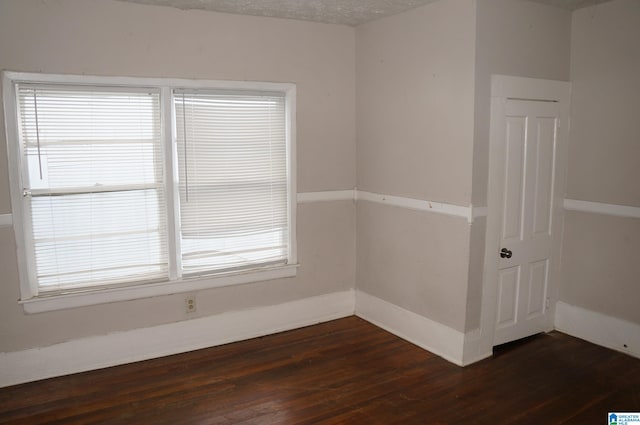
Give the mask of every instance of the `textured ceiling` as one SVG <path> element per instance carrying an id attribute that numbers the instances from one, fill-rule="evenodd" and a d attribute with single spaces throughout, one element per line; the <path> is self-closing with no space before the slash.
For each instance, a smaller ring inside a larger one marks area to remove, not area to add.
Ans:
<path id="1" fill-rule="evenodd" d="M 437 0 L 120 0 L 136 3 L 169 6 L 184 9 L 199 9 L 229 13 L 249 15 L 286 18 L 355 26 L 359 24 L 415 8 Z M 576 9 L 604 2 L 609 0 L 531 0 L 569 10 Z"/>

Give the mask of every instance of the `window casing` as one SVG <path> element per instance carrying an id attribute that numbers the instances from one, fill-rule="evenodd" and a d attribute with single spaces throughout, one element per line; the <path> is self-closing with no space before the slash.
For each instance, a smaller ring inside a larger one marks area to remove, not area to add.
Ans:
<path id="1" fill-rule="evenodd" d="M 295 275 L 296 255 L 295 226 L 295 86 L 290 84 L 47 75 L 4 72 L 3 84 L 13 212 L 21 279 L 21 301 L 28 313 L 271 279 Z"/>

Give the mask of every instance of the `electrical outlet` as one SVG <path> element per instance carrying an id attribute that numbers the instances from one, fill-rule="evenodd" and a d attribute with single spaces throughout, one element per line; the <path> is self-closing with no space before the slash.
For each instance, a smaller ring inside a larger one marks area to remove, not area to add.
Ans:
<path id="1" fill-rule="evenodd" d="M 192 313 L 196 312 L 196 302 L 195 295 L 190 295 L 185 298 L 186 312 L 188 313 Z"/>

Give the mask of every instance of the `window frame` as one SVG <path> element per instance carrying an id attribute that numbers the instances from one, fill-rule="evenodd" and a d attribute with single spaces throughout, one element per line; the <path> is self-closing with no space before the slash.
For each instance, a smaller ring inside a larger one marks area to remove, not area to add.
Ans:
<path id="1" fill-rule="evenodd" d="M 27 313 L 33 313 L 179 293 L 188 292 L 211 288 L 256 282 L 295 276 L 297 269 L 296 206 L 296 87 L 293 83 L 163 78 L 125 77 L 47 74 L 4 71 L 2 78 L 3 100 L 13 222 L 17 252 L 21 296 L 19 301 Z M 169 272 L 168 280 L 159 282 L 141 282 L 122 286 L 87 288 L 65 292 L 39 294 L 35 274 L 34 256 L 31 230 L 22 192 L 23 183 L 22 148 L 19 138 L 16 83 L 57 84 L 155 89 L 160 92 L 160 134 L 163 156 L 163 167 L 166 203 L 164 211 L 168 221 L 175 224 L 168 226 Z M 175 132 L 175 113 L 172 94 L 174 89 L 227 90 L 252 93 L 277 92 L 285 95 L 285 113 L 287 161 L 286 165 L 288 189 L 287 193 L 288 241 L 288 259 L 286 264 L 259 266 L 255 268 L 232 271 L 212 272 L 178 277 L 177 264 L 179 254 L 177 250 L 180 235 L 178 219 L 179 199 L 177 180 L 178 171 Z"/>

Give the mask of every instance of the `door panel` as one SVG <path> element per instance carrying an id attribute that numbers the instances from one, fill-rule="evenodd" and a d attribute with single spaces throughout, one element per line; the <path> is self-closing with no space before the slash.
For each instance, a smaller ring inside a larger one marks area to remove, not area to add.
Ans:
<path id="1" fill-rule="evenodd" d="M 505 139 L 502 233 L 499 246 L 508 250 L 510 255 L 498 259 L 498 304 L 494 344 L 500 344 L 547 330 L 550 317 L 546 308 L 549 282 L 549 269 L 552 256 L 552 213 L 554 206 L 554 176 L 559 105 L 554 102 L 515 100 L 507 100 L 503 130 Z"/>
<path id="2" fill-rule="evenodd" d="M 536 142 L 536 155 L 537 167 L 535 181 L 535 203 L 533 230 L 533 235 L 550 234 L 551 214 L 552 190 L 553 174 L 555 159 L 555 138 L 556 118 L 539 118 L 537 132 L 538 136 Z"/>
<path id="3" fill-rule="evenodd" d="M 522 228 L 522 184 L 524 163 L 526 132 L 526 117 L 511 116 L 507 118 L 506 123 L 507 140 L 506 147 L 506 156 L 508 159 L 506 164 L 504 197 L 503 222 L 503 229 L 502 236 L 503 240 L 512 239 L 520 239 Z"/>
<path id="4" fill-rule="evenodd" d="M 527 314 L 527 318 L 530 319 L 534 316 L 544 314 L 546 307 L 546 292 L 548 285 L 548 260 L 543 260 L 538 262 L 532 263 L 529 267 L 529 292 Z"/>
<path id="5" fill-rule="evenodd" d="M 498 297 L 498 312 L 497 316 L 498 320 L 497 325 L 499 327 L 506 327 L 514 325 L 516 323 L 517 313 L 517 304 L 520 275 L 520 270 L 519 266 L 499 271 Z"/>

